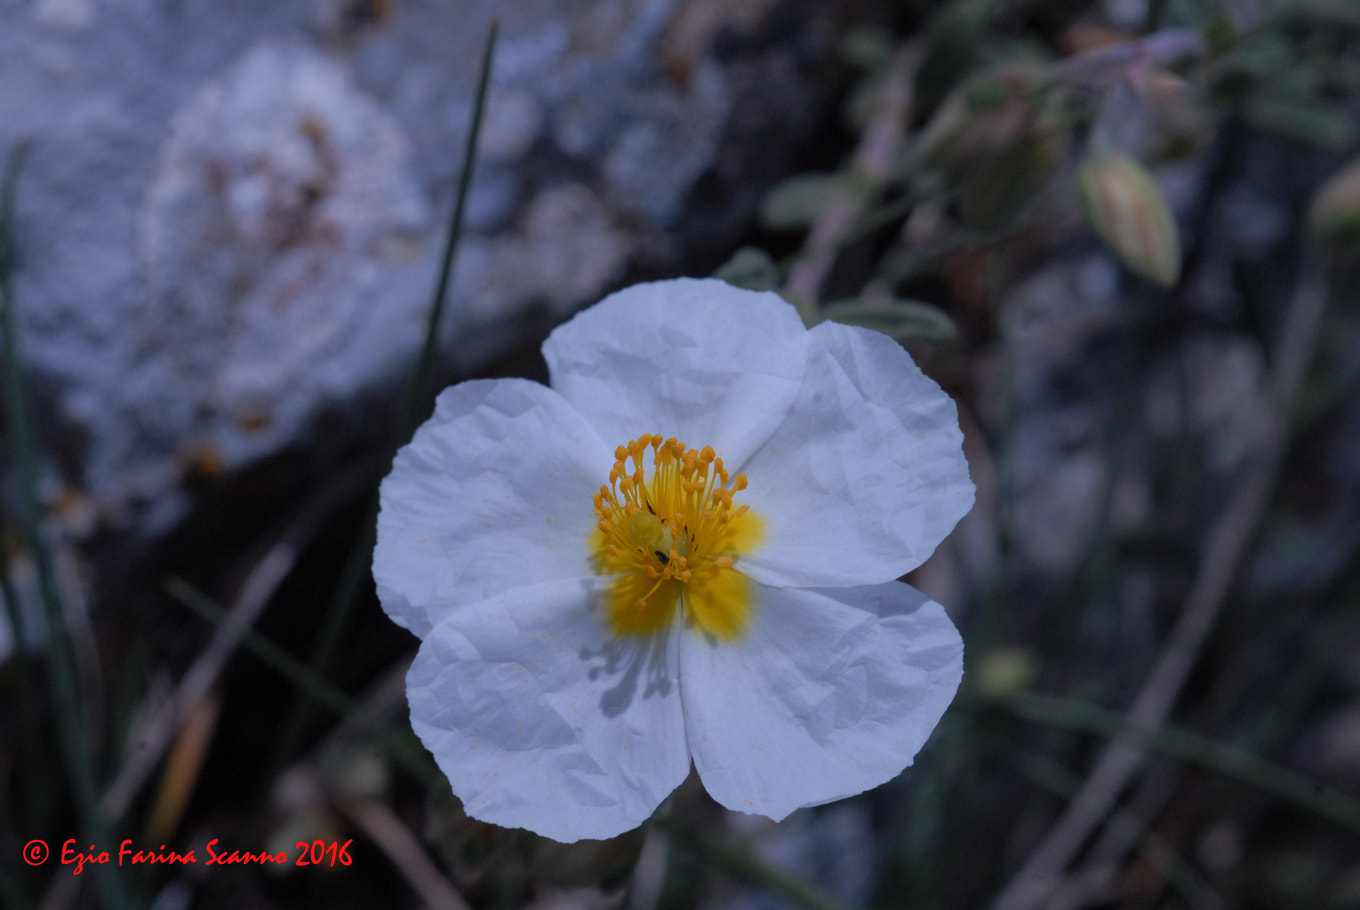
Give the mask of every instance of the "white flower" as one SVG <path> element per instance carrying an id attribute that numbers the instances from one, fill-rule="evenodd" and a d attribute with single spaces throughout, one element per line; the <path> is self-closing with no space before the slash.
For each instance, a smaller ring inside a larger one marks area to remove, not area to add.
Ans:
<path id="1" fill-rule="evenodd" d="M 552 387 L 523 380 L 471 381 L 442 392 L 434 415 L 399 454 L 382 488 L 373 576 L 388 615 L 424 640 L 407 678 L 412 723 L 472 817 L 565 840 L 611 837 L 640 824 L 695 766 L 710 795 L 727 808 L 781 819 L 797 809 L 854 795 L 894 777 L 913 759 L 953 697 L 962 675 L 962 641 L 940 605 L 895 579 L 923 562 L 973 502 L 954 403 L 885 335 L 829 322 L 806 331 L 792 307 L 773 294 L 738 290 L 721 282 L 683 279 L 635 286 L 612 296 L 555 330 L 543 346 Z"/>

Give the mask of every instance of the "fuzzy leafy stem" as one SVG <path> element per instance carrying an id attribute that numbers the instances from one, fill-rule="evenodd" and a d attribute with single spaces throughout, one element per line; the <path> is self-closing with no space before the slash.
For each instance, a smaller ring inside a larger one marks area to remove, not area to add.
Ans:
<path id="1" fill-rule="evenodd" d="M 924 56 L 924 47 L 912 41 L 898 52 L 879 92 L 874 114 L 851 160 L 846 188 L 831 201 L 812 228 L 782 290 L 784 297 L 794 303 L 808 326 L 817 323 L 817 305 L 823 285 L 829 275 L 837 254 L 857 225 L 866 208 L 877 199 L 888 180 L 913 108 L 915 79 Z"/>

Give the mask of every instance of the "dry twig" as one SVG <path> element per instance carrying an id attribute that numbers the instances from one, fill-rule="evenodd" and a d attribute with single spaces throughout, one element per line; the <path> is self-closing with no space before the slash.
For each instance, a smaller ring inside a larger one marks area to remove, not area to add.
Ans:
<path id="1" fill-rule="evenodd" d="M 303 509 L 302 516 L 290 526 L 249 573 L 230 611 L 230 620 L 218 628 L 204 651 L 182 678 L 173 695 L 147 710 L 133 732 L 131 741 L 135 744 L 101 799 L 100 810 L 110 821 L 120 818 L 142 787 L 185 721 L 212 688 L 235 649 L 243 632 L 252 626 L 276 589 L 290 573 L 299 554 L 336 502 L 351 492 L 362 475 L 350 474 L 329 488 Z"/>
<path id="2" fill-rule="evenodd" d="M 470 910 L 469 906 L 427 856 L 419 840 L 387 806 L 374 800 L 337 799 L 334 803 L 375 845 L 379 847 L 421 898 L 425 905 L 436 910 Z"/>
<path id="3" fill-rule="evenodd" d="M 1128 714 L 1131 723 L 1146 727 L 1160 726 L 1168 715 L 1186 681 L 1230 591 L 1265 508 L 1287 446 L 1293 405 L 1313 350 L 1327 295 L 1326 263 L 1306 257 L 1294 298 L 1288 310 L 1271 379 L 1270 393 L 1252 459 L 1245 468 L 1235 494 L 1211 534 L 1197 575 L 1172 633 Z M 1119 739 L 1105 747 L 1091 775 L 1061 817 L 995 901 L 993 910 L 1032 910 L 1043 904 L 1057 887 L 1064 870 L 1103 820 L 1143 761 L 1144 753 L 1135 745 Z"/>

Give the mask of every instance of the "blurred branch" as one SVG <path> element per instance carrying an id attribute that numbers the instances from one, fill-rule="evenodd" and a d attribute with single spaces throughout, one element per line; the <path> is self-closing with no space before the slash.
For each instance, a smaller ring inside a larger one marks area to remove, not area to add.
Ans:
<path id="1" fill-rule="evenodd" d="M 273 642 L 247 628 L 239 630 L 239 645 L 289 680 L 292 684 L 338 716 L 356 724 L 384 746 L 395 760 L 419 779 L 425 778 L 424 767 L 417 756 L 383 724 L 368 713 L 350 697 L 318 675 L 307 665 L 293 657 Z M 231 615 L 209 597 L 181 578 L 171 577 L 164 582 L 167 592 L 209 622 L 222 626 L 231 621 Z"/>
<path id="2" fill-rule="evenodd" d="M 783 295 L 794 304 L 809 326 L 816 322 L 816 308 L 824 284 L 839 252 L 867 207 L 877 198 L 887 181 L 905 133 L 913 103 L 915 77 L 924 57 L 924 46 L 912 40 L 898 51 L 880 89 L 872 118 L 851 160 L 846 188 L 831 201 L 812 228 L 783 288 Z"/>
<path id="3" fill-rule="evenodd" d="M 1109 885 L 1125 868 L 1121 860 L 1127 852 L 1136 848 L 1147 858 L 1148 839 L 1158 837 L 1152 828 L 1154 818 L 1177 793 L 1176 788 L 1183 780 L 1186 770 L 1184 765 L 1162 762 L 1144 775 L 1126 801 L 1113 812 L 1128 819 L 1131 824 L 1107 824 L 1078 864 L 1069 872 L 1067 879 L 1076 887 L 1063 887 L 1046 910 L 1075 910 L 1089 903 L 1089 892 Z M 1222 906 L 1205 902 L 1211 898 L 1186 896 L 1193 906 Z M 1164 870 L 1157 868 L 1168 884 L 1180 887 Z"/>
<path id="4" fill-rule="evenodd" d="M 375 800 L 336 799 L 333 804 L 378 847 L 403 876 L 427 907 L 437 910 L 470 910 L 469 905 L 428 857 L 420 842 L 390 808 Z"/>
<path id="5" fill-rule="evenodd" d="M 1128 742 L 1140 750 L 1184 761 L 1257 788 L 1360 834 L 1360 801 L 1287 768 L 1265 760 L 1254 754 L 1187 731 L 1139 723 L 1127 717 L 1083 702 L 1022 691 L 997 700 L 993 703 L 1017 717 L 1055 727 L 1095 734 Z"/>
<path id="6" fill-rule="evenodd" d="M 1289 441 L 1292 409 L 1316 342 L 1318 328 L 1327 298 L 1326 263 L 1306 253 L 1296 290 L 1287 312 L 1271 378 L 1267 408 L 1262 417 L 1253 457 L 1243 471 L 1235 494 L 1211 533 L 1197 576 L 1168 640 L 1129 712 L 1129 723 L 1140 728 L 1154 728 L 1163 723 L 1185 683 L 1233 585 L 1239 567 L 1263 515 Z M 1057 822 L 996 899 L 994 910 L 1032 910 L 1043 904 L 1074 856 L 1105 817 L 1145 758 L 1140 747 L 1122 739 L 1106 746 L 1085 784 Z"/>
<path id="7" fill-rule="evenodd" d="M 249 572 L 232 606 L 203 652 L 181 679 L 174 693 L 159 704 L 149 708 L 139 721 L 129 740 L 136 744 L 103 796 L 101 809 L 106 817 L 115 820 L 120 818 L 159 762 L 173 738 L 213 686 L 243 637 L 256 620 L 279 586 L 291 573 L 300 552 L 340 498 L 354 487 L 356 478 L 352 477 L 334 485 L 303 510 L 302 516 L 289 527 Z M 172 596 L 184 600 L 172 589 Z"/>
<path id="8" fill-rule="evenodd" d="M 1120 808 L 1115 808 L 1112 813 L 1109 828 L 1119 832 L 1124 842 L 1138 844 L 1141 857 L 1181 894 L 1190 906 L 1202 910 L 1222 910 L 1224 903 L 1222 899 L 1193 867 L 1183 859 L 1174 847 L 1148 828 L 1141 819 Z M 1110 882 L 1109 866 L 1102 866 L 1073 874 L 1056 892 L 1046 910 L 1083 906 L 1111 896 L 1106 894 Z M 1037 754 L 1022 764 L 1022 773 L 1037 784 L 1064 798 L 1071 799 L 1080 786 L 1082 780 L 1047 755 Z"/>
<path id="9" fill-rule="evenodd" d="M 1207 50 L 1205 41 L 1199 30 L 1187 28 L 1173 28 L 1157 32 L 1138 39 L 1105 45 L 1069 57 L 1058 64 L 1059 72 L 1070 79 L 1112 82 L 1111 74 L 1121 73 L 1132 67 L 1158 66 L 1173 63 L 1184 58 L 1203 54 Z"/>

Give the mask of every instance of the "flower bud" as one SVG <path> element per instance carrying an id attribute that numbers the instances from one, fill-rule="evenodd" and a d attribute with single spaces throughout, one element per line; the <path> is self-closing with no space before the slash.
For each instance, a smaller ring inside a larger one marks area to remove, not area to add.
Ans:
<path id="1" fill-rule="evenodd" d="M 988 167 L 971 172 L 958 186 L 958 208 L 961 221 L 969 227 L 982 230 L 1001 228 L 1021 215 L 1048 184 L 1066 159 L 1068 144 L 1067 131 L 1056 129 L 1036 131 L 994 158 Z"/>
<path id="2" fill-rule="evenodd" d="M 1040 108 L 1039 97 L 1053 82 L 1043 68 L 1033 64 L 1007 64 L 984 72 L 955 89 L 940 106 L 924 128 L 917 146 L 920 161 L 927 169 L 947 171 L 954 174 L 989 165 L 996 156 L 1003 154 L 1031 134 Z"/>
<path id="3" fill-rule="evenodd" d="M 1034 63 L 1001 65 L 978 75 L 953 91 L 927 124 L 917 145 L 917 160 L 927 169 L 944 173 L 957 194 L 961 220 L 968 226 L 981 229 L 997 228 L 1014 219 L 1051 180 L 1065 157 L 1070 130 L 1064 113 L 1065 91 L 1055 83 L 1050 70 Z"/>
<path id="4" fill-rule="evenodd" d="M 1013 647 L 1004 647 L 991 650 L 979 662 L 973 684 L 978 693 L 989 698 L 1003 698 L 1020 692 L 1030 687 L 1038 676 L 1038 665 L 1033 655 L 1025 649 Z"/>
<path id="5" fill-rule="evenodd" d="M 1360 160 L 1356 160 L 1331 177 L 1316 193 L 1310 206 L 1307 225 L 1310 238 L 1318 245 L 1340 251 L 1354 251 L 1360 247 Z"/>
<path id="6" fill-rule="evenodd" d="M 1143 146 L 1155 160 L 1183 158 L 1206 145 L 1215 130 L 1213 117 L 1205 98 L 1195 86 L 1175 74 L 1153 68 L 1142 71 L 1133 88 L 1143 106 L 1146 139 Z"/>
<path id="7" fill-rule="evenodd" d="M 1178 279 L 1180 268 L 1180 246 L 1176 222 L 1161 190 L 1154 178 L 1138 161 L 1118 150 L 1108 149 L 1090 153 L 1078 170 L 1078 188 L 1087 217 L 1099 235 L 1129 269 L 1164 288 L 1172 287 Z"/>

